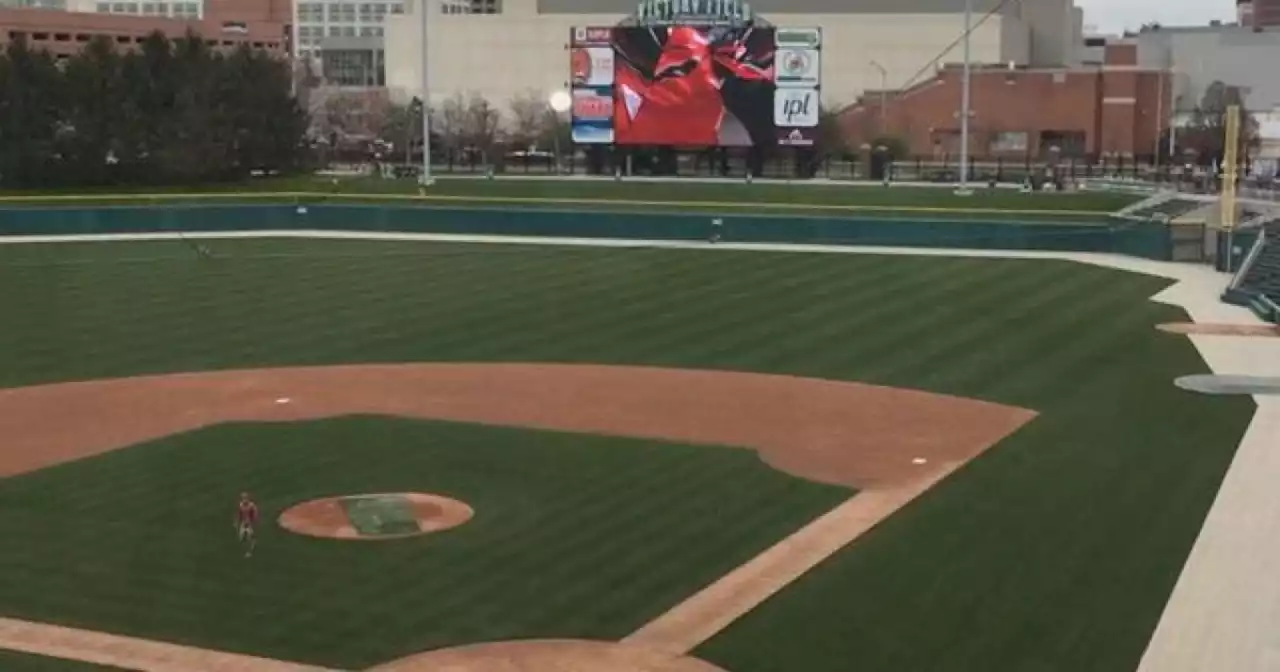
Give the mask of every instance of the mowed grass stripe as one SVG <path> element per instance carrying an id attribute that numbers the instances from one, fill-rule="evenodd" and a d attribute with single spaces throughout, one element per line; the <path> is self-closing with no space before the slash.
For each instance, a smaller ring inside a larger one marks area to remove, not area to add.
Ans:
<path id="1" fill-rule="evenodd" d="M 977 371 L 963 364 L 966 359 L 984 351 L 990 352 L 990 341 L 1009 331 L 1018 329 L 1020 322 L 1035 322 L 1029 314 L 1069 301 L 1071 296 L 1086 296 L 1095 291 L 1103 290 L 1109 279 L 1101 274 L 1092 277 L 1078 273 L 1068 264 L 1049 264 L 1030 269 L 1006 268 L 1004 273 L 989 280 L 989 286 L 975 292 L 957 291 L 935 302 L 937 308 L 908 322 L 886 329 L 886 337 L 912 329 L 945 329 L 949 336 L 913 350 L 911 358 L 885 358 L 894 365 L 872 375 L 875 379 L 915 381 L 916 385 L 930 389 L 954 389 L 954 386 L 940 386 L 933 381 L 940 375 L 948 375 L 953 371 L 974 371 L 984 376 L 984 383 L 1018 374 L 998 365 L 985 367 Z M 984 384 L 970 385 L 969 389 L 981 390 L 980 396 L 991 397 Z M 1011 318 L 993 321 L 986 318 L 992 315 L 1002 315 Z M 930 324 L 921 324 L 920 319 L 930 319 Z"/>
<path id="2" fill-rule="evenodd" d="M 730 307 L 717 292 L 709 292 L 690 301 L 668 304 L 659 322 L 650 326 L 652 333 L 647 347 L 635 353 L 637 359 L 662 363 L 672 366 L 694 366 L 710 358 L 691 348 L 690 337 L 686 330 L 690 324 L 706 323 L 700 334 L 707 352 L 735 354 L 739 357 L 758 357 L 760 353 L 777 353 L 807 349 L 833 330 L 850 335 L 849 323 L 842 319 L 825 319 L 834 304 L 858 305 L 888 291 L 907 291 L 930 284 L 930 272 L 916 273 L 909 267 L 851 264 L 847 271 L 848 281 L 832 282 L 820 261 L 810 254 L 808 261 L 789 271 L 787 288 L 772 288 L 761 284 L 758 290 L 768 300 L 752 301 L 749 294 L 736 294 Z M 730 329 L 723 321 L 709 322 L 708 307 L 720 306 L 712 315 L 719 320 L 737 318 Z M 741 287 L 743 274 L 735 270 L 722 275 L 734 278 L 735 285 Z M 721 368 L 734 368 L 743 364 L 729 360 L 721 364 Z M 753 311 L 752 306 L 764 307 L 768 314 Z M 773 367 L 762 365 L 753 370 L 770 371 Z M 796 328 L 810 321 L 812 326 Z"/>
<path id="3" fill-rule="evenodd" d="M 907 275 L 903 283 L 888 283 L 880 288 L 881 296 L 903 297 L 899 301 L 865 300 L 870 306 L 863 309 L 861 301 L 852 302 L 834 319 L 822 319 L 815 315 L 812 319 L 819 327 L 804 330 L 802 322 L 784 318 L 787 328 L 797 336 L 778 349 L 755 348 L 747 352 L 759 353 L 744 365 L 754 368 L 769 368 L 791 360 L 802 358 L 805 351 L 817 347 L 830 347 L 829 343 L 840 342 L 838 350 L 829 355 L 837 359 L 849 352 L 864 354 L 864 350 L 878 343 L 884 344 L 886 357 L 882 359 L 863 358 L 872 361 L 896 361 L 902 354 L 903 336 L 916 334 L 923 321 L 930 321 L 930 316 L 944 309 L 957 291 L 985 291 L 1007 275 L 1009 269 L 988 265 L 976 265 L 967 269 L 948 265 L 928 267 L 907 267 Z M 863 367 L 855 378 L 868 382 L 877 382 L 876 370 Z M 941 320 L 936 325 L 946 324 Z"/>

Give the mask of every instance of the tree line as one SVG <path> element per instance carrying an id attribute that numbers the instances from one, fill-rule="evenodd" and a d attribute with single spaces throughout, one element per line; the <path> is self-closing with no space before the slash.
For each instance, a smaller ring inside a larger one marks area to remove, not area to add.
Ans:
<path id="1" fill-rule="evenodd" d="M 304 167 L 311 153 L 306 140 L 308 120 L 292 93 L 291 71 L 286 63 L 266 53 L 245 47 L 229 52 L 216 51 L 195 34 L 173 40 L 155 32 L 133 50 L 120 51 L 108 37 L 92 40 L 78 54 L 62 59 L 15 39 L 0 56 L 0 186 L 11 189 L 181 184 L 242 179 L 255 171 L 292 171 Z"/>
<path id="2" fill-rule="evenodd" d="M 551 151 L 557 146 L 568 152 L 572 143 L 569 116 L 552 111 L 545 97 L 532 90 L 519 93 L 511 99 L 504 110 L 479 94 L 458 92 L 438 102 L 430 109 L 433 153 L 457 156 L 463 154 L 491 157 L 499 151 Z M 421 100 L 415 99 L 407 103 L 393 101 L 385 90 L 321 92 L 310 91 L 308 108 L 314 134 L 327 141 L 342 144 L 362 144 L 375 139 L 392 143 L 403 151 L 406 146 L 419 147 L 422 139 Z"/>

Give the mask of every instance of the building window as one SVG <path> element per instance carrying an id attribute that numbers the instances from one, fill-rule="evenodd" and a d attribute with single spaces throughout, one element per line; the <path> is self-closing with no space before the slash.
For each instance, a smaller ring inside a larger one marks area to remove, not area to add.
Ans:
<path id="1" fill-rule="evenodd" d="M 328 29 L 328 33 L 330 37 L 337 37 L 341 36 L 341 26 L 330 26 Z"/>
<path id="2" fill-rule="evenodd" d="M 300 22 L 324 22 L 324 4 L 310 2 L 308 3 L 302 3 L 298 5 L 298 17 Z"/>
<path id="3" fill-rule="evenodd" d="M 329 5 L 328 14 L 328 18 L 329 22 L 342 23 L 354 23 L 356 20 L 356 5 L 353 3 L 336 3 Z"/>
<path id="4" fill-rule="evenodd" d="M 155 2 L 144 2 L 141 6 L 141 14 L 148 16 L 155 16 L 158 12 L 158 8 Z"/>
<path id="5" fill-rule="evenodd" d="M 380 53 L 367 50 L 333 50 L 321 54 L 323 72 L 326 79 L 340 86 L 380 86 L 385 84 L 385 67 Z"/>
<path id="6" fill-rule="evenodd" d="M 123 14 L 130 13 L 128 5 L 124 3 L 114 3 L 112 6 L 112 13 Z"/>
<path id="7" fill-rule="evenodd" d="M 992 140 L 990 144 L 990 152 L 998 154 L 1003 153 L 1025 153 L 1028 149 L 1028 134 L 1025 132 L 997 132 Z"/>
<path id="8" fill-rule="evenodd" d="M 404 14 L 405 10 L 404 4 L 400 3 L 395 3 L 390 6 L 390 14 Z"/>
<path id="9" fill-rule="evenodd" d="M 97 13 L 111 13 L 111 5 L 108 3 L 97 3 L 96 8 Z"/>

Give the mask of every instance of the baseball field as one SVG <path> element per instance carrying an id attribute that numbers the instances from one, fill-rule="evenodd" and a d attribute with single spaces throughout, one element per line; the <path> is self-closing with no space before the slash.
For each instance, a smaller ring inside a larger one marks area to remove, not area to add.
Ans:
<path id="1" fill-rule="evenodd" d="M 212 669 L 557 670 L 726 672 L 1135 670 L 1255 406 L 1248 398 L 1195 395 L 1171 385 L 1172 377 L 1208 371 L 1187 338 L 1154 327 L 1187 319 L 1181 310 L 1149 301 L 1169 280 L 1064 261 L 401 241 L 248 239 L 208 241 L 213 257 L 198 258 L 184 241 L 0 244 L 0 650 L 0 669 Z M 264 512 L 254 556 L 244 558 L 231 523 L 236 497 L 250 491 Z"/>

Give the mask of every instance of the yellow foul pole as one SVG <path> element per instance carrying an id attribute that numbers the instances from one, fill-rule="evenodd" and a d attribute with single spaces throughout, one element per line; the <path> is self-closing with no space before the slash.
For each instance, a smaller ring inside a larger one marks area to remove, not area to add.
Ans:
<path id="1" fill-rule="evenodd" d="M 1232 105 L 1227 108 L 1225 123 L 1224 152 L 1222 169 L 1223 173 L 1220 200 L 1222 211 L 1221 222 L 1223 230 L 1230 231 L 1235 228 L 1236 220 L 1236 197 L 1238 177 L 1238 153 L 1240 133 L 1240 106 Z"/>
<path id="2" fill-rule="evenodd" d="M 1238 155 L 1241 111 L 1239 105 L 1230 105 L 1226 113 L 1224 147 L 1222 171 L 1222 184 L 1220 196 L 1221 226 L 1227 235 L 1226 258 L 1226 272 L 1233 272 L 1235 252 L 1234 245 L 1234 232 L 1237 216 Z"/>

